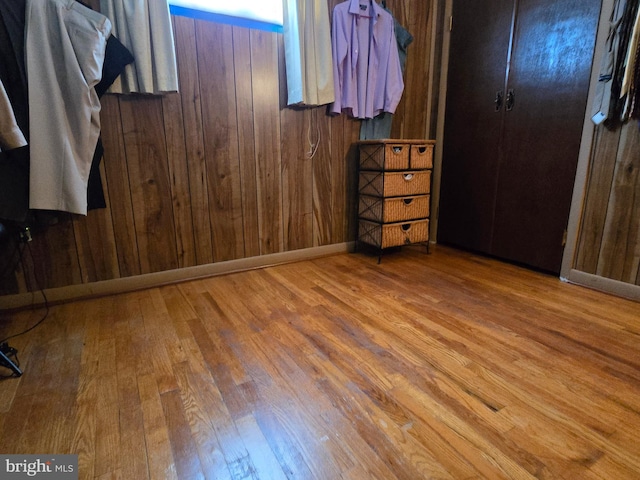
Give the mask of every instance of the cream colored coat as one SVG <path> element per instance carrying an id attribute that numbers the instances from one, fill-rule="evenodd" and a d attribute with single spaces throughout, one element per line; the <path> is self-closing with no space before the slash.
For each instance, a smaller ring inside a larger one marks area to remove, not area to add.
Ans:
<path id="1" fill-rule="evenodd" d="M 100 104 L 94 87 L 101 79 L 106 41 L 111 29 L 110 21 L 103 15 L 83 6 L 74 0 L 26 0 L 26 32 L 25 51 L 29 97 L 30 157 L 30 208 L 87 214 L 87 184 L 93 155 L 100 131 Z"/>

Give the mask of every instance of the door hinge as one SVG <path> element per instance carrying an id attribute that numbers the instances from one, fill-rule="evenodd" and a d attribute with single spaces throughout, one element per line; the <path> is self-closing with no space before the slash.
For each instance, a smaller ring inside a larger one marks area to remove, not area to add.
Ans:
<path id="1" fill-rule="evenodd" d="M 568 231 L 566 228 L 563 233 L 562 244 L 563 247 L 565 247 L 567 243 L 568 237 Z"/>
<path id="2" fill-rule="evenodd" d="M 453 16 L 451 15 L 449 19 L 449 30 L 451 33 L 453 26 Z"/>

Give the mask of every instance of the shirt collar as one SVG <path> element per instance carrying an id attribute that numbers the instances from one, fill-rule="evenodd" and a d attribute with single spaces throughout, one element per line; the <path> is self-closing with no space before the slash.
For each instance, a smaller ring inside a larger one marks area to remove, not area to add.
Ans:
<path id="1" fill-rule="evenodd" d="M 349 13 L 355 15 L 360 15 L 360 4 L 361 0 L 351 0 L 349 7 Z M 382 9 L 375 0 L 366 0 L 371 2 L 373 13 L 373 18 L 374 24 L 378 18 L 381 14 Z"/>

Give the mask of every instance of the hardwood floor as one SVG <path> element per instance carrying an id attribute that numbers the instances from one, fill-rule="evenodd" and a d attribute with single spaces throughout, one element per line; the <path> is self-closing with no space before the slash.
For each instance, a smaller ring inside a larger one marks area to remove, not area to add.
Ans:
<path id="1" fill-rule="evenodd" d="M 361 254 L 342 255 L 207 279 L 123 295 L 55 306 L 42 326 L 9 342 L 18 349 L 25 375 L 0 382 L 0 453 L 79 453 L 80 478 L 87 479 L 373 479 L 640 479 L 640 304 L 561 282 L 556 278 L 439 246 L 427 256 L 423 248 L 408 247 L 381 260 Z M 43 311 L 1 315 L 0 339 L 20 331 L 39 319 Z"/>

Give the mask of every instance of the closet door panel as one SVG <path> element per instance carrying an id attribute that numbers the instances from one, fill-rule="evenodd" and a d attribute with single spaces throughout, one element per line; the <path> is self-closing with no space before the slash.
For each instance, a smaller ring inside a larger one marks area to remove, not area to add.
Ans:
<path id="1" fill-rule="evenodd" d="M 560 271 L 563 249 L 563 237 L 568 220 L 585 112 L 595 40 L 601 5 L 600 0 L 519 0 L 514 33 L 513 55 L 507 90 L 513 92 L 513 107 L 506 112 L 503 141 L 504 149 L 499 171 L 493 242 L 491 252 L 497 256 L 556 273 Z"/>
<path id="2" fill-rule="evenodd" d="M 490 251 L 503 109 L 496 110 L 494 102 L 497 92 L 504 91 L 506 69 L 513 13 L 513 0 L 508 0 L 454 0 L 449 66 L 441 190 L 439 212 L 438 241 L 485 252 Z"/>

